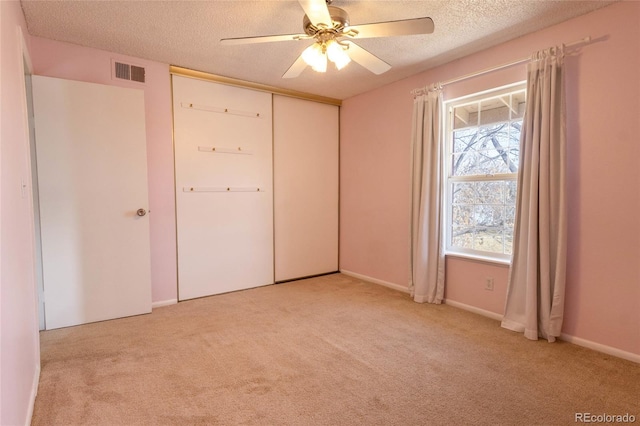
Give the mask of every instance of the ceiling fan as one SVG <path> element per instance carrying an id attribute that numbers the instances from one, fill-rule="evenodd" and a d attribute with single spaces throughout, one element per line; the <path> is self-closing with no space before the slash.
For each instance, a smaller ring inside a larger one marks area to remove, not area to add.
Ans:
<path id="1" fill-rule="evenodd" d="M 350 26 L 349 16 L 345 10 L 331 5 L 333 0 L 298 0 L 305 13 L 303 20 L 303 34 L 290 34 L 250 37 L 230 38 L 222 39 L 220 43 L 228 45 L 298 40 L 315 40 L 313 44 L 306 48 L 298 58 L 284 74 L 282 78 L 294 78 L 300 75 L 307 65 L 311 66 L 315 71 L 326 72 L 327 64 L 327 59 L 335 64 L 338 69 L 342 69 L 352 60 L 358 63 L 375 74 L 381 74 L 389 70 L 392 66 L 356 44 L 352 40 L 367 38 L 423 34 L 431 34 L 434 30 L 434 24 L 431 18 L 427 17 L 394 21 L 381 22 Z"/>

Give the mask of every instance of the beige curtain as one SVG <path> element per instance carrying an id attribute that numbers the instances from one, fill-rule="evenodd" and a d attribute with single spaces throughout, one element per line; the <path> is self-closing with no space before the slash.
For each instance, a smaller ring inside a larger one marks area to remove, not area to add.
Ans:
<path id="1" fill-rule="evenodd" d="M 525 337 L 535 340 L 540 336 L 551 342 L 560 335 L 563 320 L 567 240 L 566 161 L 565 113 L 563 78 L 563 53 L 554 47 L 534 54 L 528 67 L 527 90 L 527 103 L 520 143 L 520 164 L 518 180 L 518 196 L 515 221 L 512 264 L 510 269 L 506 304 L 502 327 L 524 333 Z"/>
<path id="2" fill-rule="evenodd" d="M 424 90 L 422 94 L 415 97 L 414 102 L 412 129 L 413 163 L 412 171 L 413 179 L 411 244 L 411 294 L 416 302 L 442 303 L 444 293 L 444 262 L 442 228 L 442 184 L 443 150 L 441 138 L 442 104 L 442 95 L 440 87 L 435 85 Z"/>

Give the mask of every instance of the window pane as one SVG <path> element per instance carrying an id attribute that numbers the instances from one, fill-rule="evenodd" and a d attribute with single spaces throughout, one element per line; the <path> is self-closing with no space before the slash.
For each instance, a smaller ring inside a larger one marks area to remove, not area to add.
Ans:
<path id="1" fill-rule="evenodd" d="M 481 102 L 480 125 L 490 124 L 492 123 L 509 121 L 510 111 L 508 107 L 509 103 L 509 94 L 502 97 L 484 100 Z"/>
<path id="2" fill-rule="evenodd" d="M 505 204 L 510 205 L 515 205 L 516 200 L 517 182 L 515 181 L 506 181 L 505 183 L 506 189 L 505 200 Z"/>
<path id="3" fill-rule="evenodd" d="M 452 157 L 452 176 L 461 176 L 477 174 L 477 153 L 474 151 L 470 151 L 465 153 L 455 154 Z"/>
<path id="4" fill-rule="evenodd" d="M 509 162 L 509 172 L 512 173 L 517 173 L 517 172 L 519 168 L 519 147 L 510 147 L 507 151 Z"/>
<path id="5" fill-rule="evenodd" d="M 455 205 L 452 209 L 452 226 L 460 228 L 465 227 L 472 227 L 474 224 L 474 206 L 461 206 Z"/>
<path id="6" fill-rule="evenodd" d="M 513 232 L 512 228 L 510 228 L 504 230 L 504 253 L 507 254 L 512 254 L 513 246 Z"/>
<path id="7" fill-rule="evenodd" d="M 477 228 L 474 237 L 474 249 L 496 253 L 503 253 L 503 232 L 502 228 Z"/>
<path id="8" fill-rule="evenodd" d="M 518 172 L 519 164 L 519 160 L 520 140 L 522 121 L 510 123 L 509 130 L 509 140 L 508 153 L 510 164 L 510 169 L 512 173 Z"/>
<path id="9" fill-rule="evenodd" d="M 454 118 L 454 124 L 453 128 L 456 129 L 472 126 L 477 126 L 477 111 L 478 107 L 477 103 L 472 103 L 474 104 L 466 105 L 454 108 L 453 112 Z"/>
<path id="10" fill-rule="evenodd" d="M 515 207 L 513 206 L 508 206 L 506 207 L 505 208 L 505 212 L 504 223 L 505 227 L 513 228 L 515 219 Z"/>
<path id="11" fill-rule="evenodd" d="M 478 149 L 495 148 L 508 148 L 510 141 L 511 126 L 507 123 L 502 123 L 500 124 L 495 124 L 491 126 L 481 128 L 480 131 L 481 142 L 482 146 Z"/>
<path id="12" fill-rule="evenodd" d="M 455 131 L 454 133 L 453 150 L 454 153 L 468 151 L 469 149 L 473 149 L 473 147 L 477 141 L 478 134 L 477 132 L 477 128 L 474 128 Z"/>
<path id="13" fill-rule="evenodd" d="M 508 124 L 504 123 L 478 129 L 467 129 L 454 132 L 453 149 L 452 176 L 483 175 L 489 175 L 503 173 L 513 173 L 517 172 L 517 166 L 519 145 L 511 145 L 513 131 Z"/>
<path id="14" fill-rule="evenodd" d="M 453 246 L 462 248 L 473 249 L 473 228 L 454 228 L 452 233 L 451 244 Z"/>
<path id="15" fill-rule="evenodd" d="M 475 183 L 476 190 L 477 194 L 477 202 L 484 204 L 502 204 L 504 199 L 504 181 L 490 181 L 486 182 L 479 182 Z"/>
<path id="16" fill-rule="evenodd" d="M 522 127 L 522 120 L 517 121 L 510 122 L 509 129 L 509 142 L 510 146 L 515 147 L 519 149 L 520 142 L 520 138 Z"/>
<path id="17" fill-rule="evenodd" d="M 504 223 L 504 207 L 500 205 L 501 206 L 489 205 L 475 205 L 474 216 L 476 226 L 489 227 L 502 227 Z"/>
<path id="18" fill-rule="evenodd" d="M 478 160 L 477 161 L 476 174 L 485 175 L 490 175 L 502 173 L 510 173 L 509 162 L 507 151 L 502 149 L 497 150 L 493 149 L 479 151 L 477 155 Z"/>
<path id="19" fill-rule="evenodd" d="M 454 183 L 452 189 L 453 196 L 452 198 L 453 204 L 471 204 L 475 202 L 475 192 L 474 183 L 468 183 Z"/>

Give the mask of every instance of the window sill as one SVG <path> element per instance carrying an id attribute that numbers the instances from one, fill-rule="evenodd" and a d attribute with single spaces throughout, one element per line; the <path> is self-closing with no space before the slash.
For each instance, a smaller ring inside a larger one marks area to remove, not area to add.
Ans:
<path id="1" fill-rule="evenodd" d="M 455 252 L 445 252 L 445 257 L 451 257 L 463 259 L 476 261 L 493 265 L 507 266 L 511 266 L 511 260 L 505 259 L 498 259 L 493 257 L 471 254 Z"/>

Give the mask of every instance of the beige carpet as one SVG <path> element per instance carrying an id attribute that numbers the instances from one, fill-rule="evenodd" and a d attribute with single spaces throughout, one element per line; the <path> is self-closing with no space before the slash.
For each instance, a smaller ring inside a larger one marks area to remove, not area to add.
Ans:
<path id="1" fill-rule="evenodd" d="M 574 424 L 574 413 L 633 414 L 640 423 L 640 365 L 565 343 L 533 342 L 499 327 L 498 322 L 444 305 L 414 304 L 405 294 L 339 274 L 205 298 L 157 309 L 151 314 L 41 333 L 42 370 L 32 425 L 234 425 L 238 424 L 257 425 L 541 425 Z"/>

